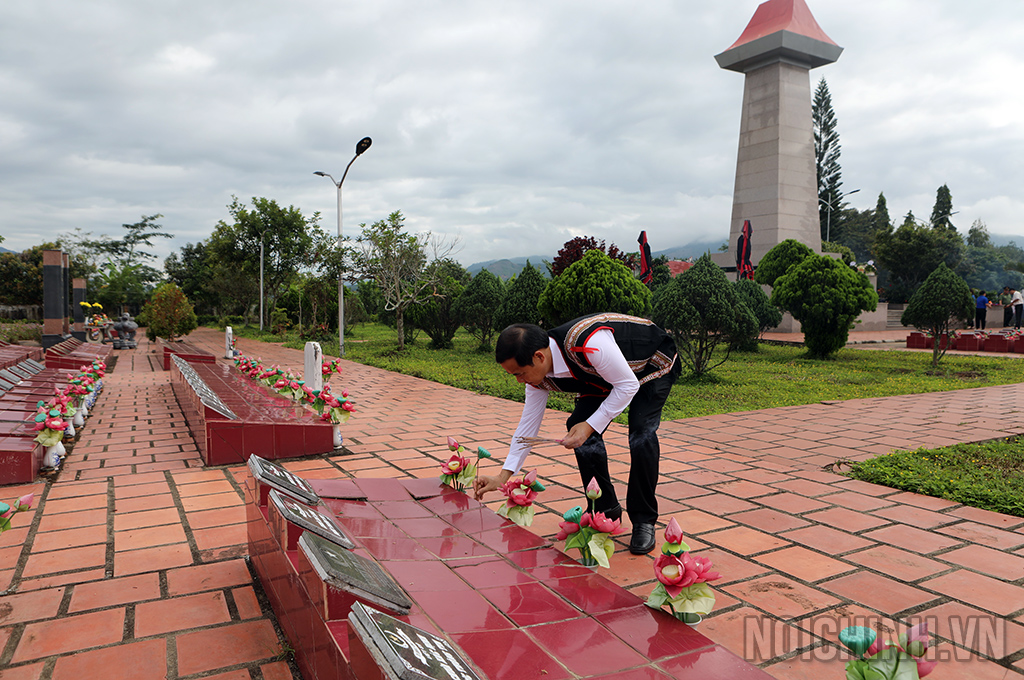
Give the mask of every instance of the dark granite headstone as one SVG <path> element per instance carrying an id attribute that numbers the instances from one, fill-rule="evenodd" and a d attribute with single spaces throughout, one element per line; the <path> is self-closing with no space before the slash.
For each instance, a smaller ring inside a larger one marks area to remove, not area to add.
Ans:
<path id="1" fill-rule="evenodd" d="M 309 532 L 304 532 L 299 539 L 299 548 L 307 557 L 322 581 L 333 587 L 402 615 L 408 614 L 412 604 L 404 592 L 386 573 L 377 563 L 346 550 L 328 540 Z"/>
<path id="2" fill-rule="evenodd" d="M 332 518 L 304 505 L 299 504 L 280 494 L 275 489 L 271 489 L 268 495 L 269 500 L 273 503 L 284 519 L 291 523 L 320 536 L 347 549 L 354 549 L 356 546 L 350 538 Z"/>
<path id="3" fill-rule="evenodd" d="M 21 382 L 24 378 L 20 376 L 16 375 L 7 369 L 2 369 L 4 370 L 0 370 L 0 377 L 9 382 L 15 384 Z"/>
<path id="4" fill-rule="evenodd" d="M 383 670 L 386 677 L 394 677 L 403 680 L 480 680 L 478 676 L 463 659 L 458 651 L 448 641 L 357 602 L 352 608 L 349 618 L 350 627 L 379 663 L 383 660 L 387 665 Z"/>
<path id="5" fill-rule="evenodd" d="M 248 461 L 248 466 L 252 474 L 257 480 L 308 504 L 315 504 L 319 503 L 319 497 L 306 480 L 280 466 L 255 455 L 251 455 Z"/>

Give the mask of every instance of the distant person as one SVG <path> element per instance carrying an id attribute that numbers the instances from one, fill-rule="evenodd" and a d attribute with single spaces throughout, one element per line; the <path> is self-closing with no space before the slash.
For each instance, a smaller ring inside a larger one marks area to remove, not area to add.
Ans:
<path id="1" fill-rule="evenodd" d="M 1012 297 L 1009 286 L 1004 286 L 1001 293 L 998 297 L 998 304 L 1002 307 L 1003 317 L 1002 327 L 1005 328 L 1010 326 L 1013 315 L 1013 311 L 1011 303 Z"/>
<path id="2" fill-rule="evenodd" d="M 980 291 L 975 300 L 976 304 L 975 327 L 979 330 L 985 330 L 986 326 L 987 312 L 991 304 L 984 291 Z"/>
<path id="3" fill-rule="evenodd" d="M 1010 286 L 1012 315 L 1015 329 L 1020 329 L 1021 323 L 1022 311 L 1024 311 L 1024 297 L 1022 297 L 1021 292 L 1016 290 Z"/>

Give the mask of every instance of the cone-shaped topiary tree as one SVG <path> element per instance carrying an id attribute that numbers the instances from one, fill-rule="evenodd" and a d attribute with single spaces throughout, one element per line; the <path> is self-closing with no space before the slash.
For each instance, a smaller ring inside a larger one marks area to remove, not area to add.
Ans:
<path id="1" fill-rule="evenodd" d="M 682 360 L 687 364 L 694 375 L 702 375 L 725 362 L 732 344 L 740 344 L 757 336 L 758 329 L 756 320 L 722 270 L 705 254 L 691 268 L 668 283 L 659 288 L 654 298 L 653 320 L 672 334 Z M 712 365 L 714 350 L 720 344 L 724 344 L 727 351 L 721 360 Z"/>
<path id="2" fill-rule="evenodd" d="M 156 337 L 172 340 L 178 337 L 186 335 L 197 327 L 197 319 L 193 307 L 181 289 L 173 283 L 164 283 L 156 289 L 140 315 L 148 328 L 147 332 L 152 334 Z"/>
<path id="3" fill-rule="evenodd" d="M 505 296 L 496 313 L 495 325 L 497 329 L 503 329 L 514 323 L 527 323 L 540 324 L 542 317 L 538 310 L 538 301 L 548 283 L 538 269 L 534 267 L 527 261 L 526 265 L 507 287 Z"/>
<path id="4" fill-rule="evenodd" d="M 734 349 L 745 351 L 757 351 L 759 338 L 766 331 L 779 325 L 782 320 L 782 314 L 778 308 L 771 304 L 769 297 L 757 283 L 749 279 L 741 279 L 733 284 L 740 300 L 748 307 L 755 317 L 758 327 L 758 332 L 752 337 L 733 346 Z"/>
<path id="5" fill-rule="evenodd" d="M 911 326 L 931 333 L 934 339 L 932 365 L 936 367 L 947 349 L 948 344 L 940 341 L 943 334 L 948 334 L 952 326 L 958 321 L 968 322 L 974 314 L 974 304 L 968 284 L 942 262 L 929 276 L 913 295 L 901 317 L 901 323 L 906 326 Z"/>
<path id="6" fill-rule="evenodd" d="M 409 318 L 414 326 L 423 330 L 431 339 L 430 346 L 435 349 L 452 348 L 454 336 L 462 324 L 463 320 L 456 310 L 455 305 L 471 278 L 468 272 L 456 261 L 447 258 L 430 263 L 427 268 L 429 276 L 436 276 L 437 282 L 434 287 L 430 298 L 421 305 L 411 307 L 408 313 Z"/>
<path id="7" fill-rule="evenodd" d="M 589 313 L 615 312 L 644 317 L 650 313 L 651 294 L 647 287 L 635 277 L 626 266 L 614 260 L 600 250 L 590 250 L 579 260 L 571 265 L 547 285 L 538 302 L 539 310 L 546 321 L 553 327 Z"/>
<path id="8" fill-rule="evenodd" d="M 878 297 L 865 276 L 831 257 L 812 254 L 793 267 L 775 281 L 771 298 L 772 303 L 791 314 L 800 322 L 805 344 L 813 358 L 826 358 L 845 346 L 850 328 L 862 311 L 872 311 L 877 307 Z"/>
<path id="9" fill-rule="evenodd" d="M 480 349 L 490 349 L 490 339 L 498 330 L 495 323 L 495 313 L 502 301 L 504 294 L 503 284 L 494 274 L 484 268 L 467 284 L 465 289 L 455 302 L 454 312 L 462 318 L 464 325 L 472 335 L 480 340 Z"/>

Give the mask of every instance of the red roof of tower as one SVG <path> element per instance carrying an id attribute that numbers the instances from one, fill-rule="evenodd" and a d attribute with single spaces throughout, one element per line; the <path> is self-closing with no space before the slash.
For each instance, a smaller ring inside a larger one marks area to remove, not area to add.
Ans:
<path id="1" fill-rule="evenodd" d="M 804 0 L 768 0 L 760 5 L 741 36 L 729 49 L 732 49 L 760 38 L 784 30 L 834 45 L 837 44 L 827 36 L 816 21 Z"/>

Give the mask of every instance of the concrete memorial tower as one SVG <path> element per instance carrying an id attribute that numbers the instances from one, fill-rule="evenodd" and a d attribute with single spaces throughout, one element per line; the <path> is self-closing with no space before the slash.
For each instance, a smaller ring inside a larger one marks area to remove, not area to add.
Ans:
<path id="1" fill-rule="evenodd" d="M 817 204 L 817 184 L 811 108 L 810 69 L 835 62 L 843 51 L 820 28 L 804 0 L 768 0 L 760 5 L 739 39 L 715 58 L 721 68 L 745 74 L 745 81 L 728 255 L 723 253 L 715 260 L 726 269 L 735 269 L 738 242 L 745 219 L 751 221 L 750 260 L 755 267 L 765 253 L 783 240 L 795 238 L 820 253 L 820 234 Z"/>

